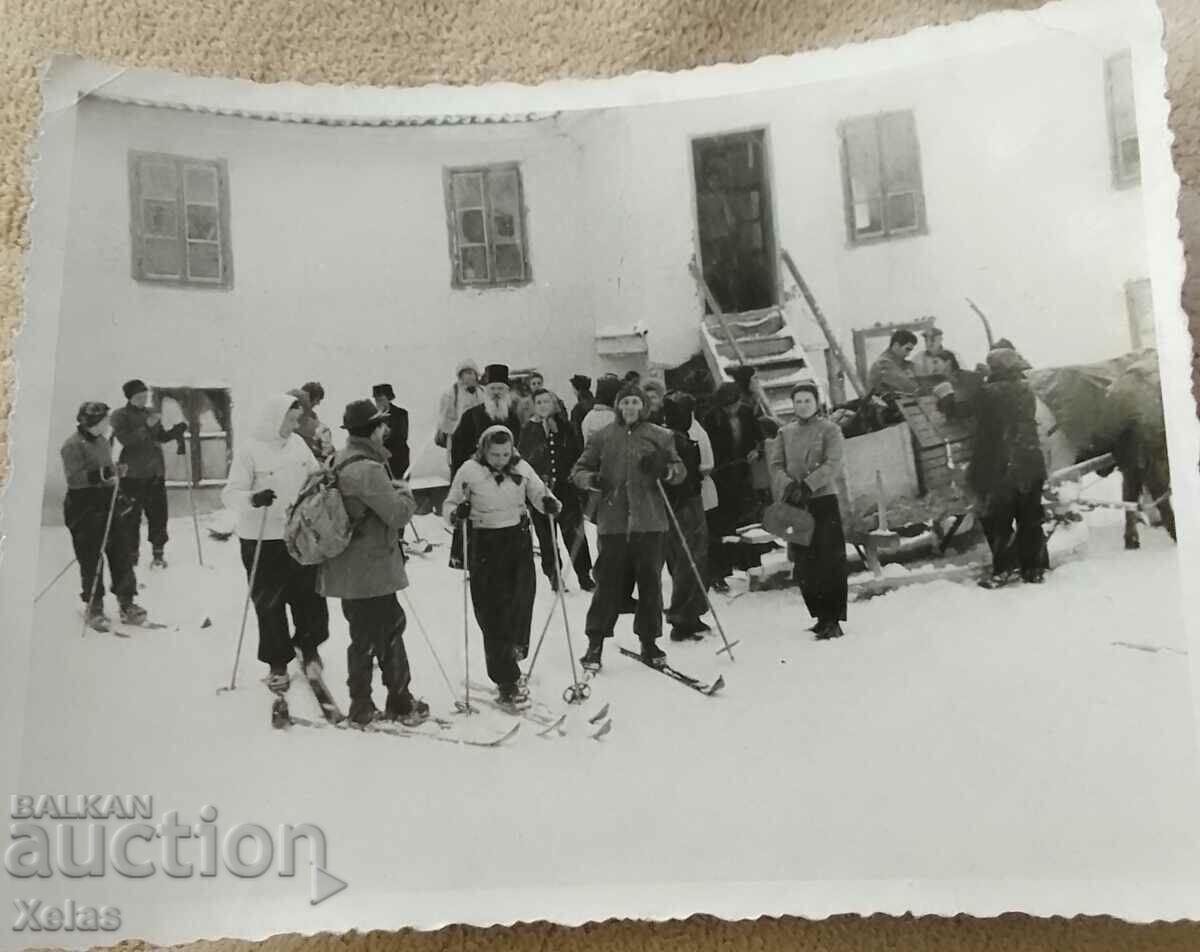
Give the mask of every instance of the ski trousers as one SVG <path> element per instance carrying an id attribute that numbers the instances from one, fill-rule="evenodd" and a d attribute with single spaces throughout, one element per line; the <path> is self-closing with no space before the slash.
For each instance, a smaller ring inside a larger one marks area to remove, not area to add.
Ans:
<path id="1" fill-rule="evenodd" d="M 1024 572 L 1048 568 L 1049 561 L 1042 524 L 1043 516 L 1043 482 L 1039 480 L 1027 487 L 1005 487 L 991 494 L 987 499 L 981 521 L 993 560 L 993 574 L 1002 574 L 1017 569 Z"/>
<path id="2" fill-rule="evenodd" d="M 845 621 L 847 617 L 848 575 L 844 533 L 838 498 L 835 494 L 810 498 L 805 507 L 814 520 L 813 534 L 808 546 L 789 545 L 789 555 L 793 563 L 793 576 L 800 588 L 809 615 L 819 622 Z"/>
<path id="3" fill-rule="evenodd" d="M 141 523 L 144 512 L 148 527 L 148 538 L 154 551 L 163 550 L 168 540 L 167 522 L 168 518 L 168 503 L 164 477 L 126 478 L 122 483 L 122 488 L 134 504 L 131 519 L 130 543 L 134 565 L 138 561 L 140 546 Z"/>
<path id="4" fill-rule="evenodd" d="M 583 579 L 590 576 L 592 571 L 592 559 L 584 531 L 582 509 L 576 492 L 570 490 L 564 495 L 562 512 L 555 519 L 567 551 L 571 555 L 574 570 L 578 578 Z M 556 574 L 556 565 L 554 551 L 556 541 L 552 536 L 549 516 L 535 510 L 531 514 L 534 528 L 538 536 L 542 571 L 546 578 L 553 580 Z"/>
<path id="5" fill-rule="evenodd" d="M 105 593 L 104 572 L 100 557 L 109 510 L 113 500 L 112 489 L 103 487 L 68 490 L 64 503 L 64 520 L 72 538 L 73 549 L 80 573 L 81 585 L 80 597 L 85 602 L 92 600 L 92 592 L 96 603 L 102 602 Z M 119 493 L 104 553 L 107 560 L 112 590 L 122 603 L 133 600 L 137 592 L 137 582 L 131 557 L 128 537 L 131 531 L 128 503 Z"/>
<path id="6" fill-rule="evenodd" d="M 705 594 L 688 560 L 689 550 L 702 579 L 706 579 L 708 544 L 709 546 L 707 523 L 700 496 L 696 496 L 677 505 L 674 510 L 683 538 L 673 529 L 668 535 L 665 548 L 665 561 L 672 580 L 671 600 L 666 612 L 667 621 L 674 625 L 688 626 L 697 622 L 707 610 Z"/>
<path id="7" fill-rule="evenodd" d="M 599 553 L 595 568 L 596 588 L 586 617 L 585 630 L 589 640 L 611 637 L 617 619 L 629 596 L 631 575 L 636 582 L 638 597 L 633 628 L 641 641 L 654 641 L 662 635 L 662 572 L 664 564 L 666 532 L 635 532 L 627 534 L 604 534 L 599 536 Z"/>
<path id="8" fill-rule="evenodd" d="M 349 625 L 350 643 L 347 649 L 347 683 L 351 700 L 371 700 L 373 662 L 378 662 L 383 682 L 390 695 L 408 695 L 411 678 L 411 671 L 403 639 L 407 623 L 406 616 L 395 594 L 358 599 L 342 599 L 342 612 Z"/>
<path id="9" fill-rule="evenodd" d="M 491 529 L 471 528 L 467 542 L 470 576 L 470 592 L 475 618 L 482 632 L 488 677 L 498 686 L 516 685 L 520 675 L 518 658 L 528 654 L 536 585 L 531 536 L 527 520 L 515 526 Z"/>
<path id="10" fill-rule="evenodd" d="M 287 665 L 295 656 L 296 649 L 305 652 L 313 651 L 329 637 L 329 618 L 326 600 L 316 592 L 317 566 L 303 566 L 292 559 L 283 540 L 263 540 L 251 594 L 259 629 L 258 659 L 269 665 Z M 242 538 L 240 542 L 242 562 L 249 578 L 253 564 L 256 541 Z M 288 613 L 290 607 L 294 635 L 289 633 Z"/>

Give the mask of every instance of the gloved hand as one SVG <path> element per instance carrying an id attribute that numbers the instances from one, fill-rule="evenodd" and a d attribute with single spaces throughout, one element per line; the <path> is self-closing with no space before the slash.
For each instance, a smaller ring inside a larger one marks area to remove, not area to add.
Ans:
<path id="1" fill-rule="evenodd" d="M 562 510 L 562 504 L 559 500 L 552 496 L 547 496 L 543 501 L 543 508 L 546 514 L 552 516 L 556 516 L 560 514 Z"/>
<path id="2" fill-rule="evenodd" d="M 451 514 L 451 521 L 452 525 L 457 526 L 466 520 L 469 516 L 471 507 L 469 502 L 465 501 L 457 505 Z"/>
<path id="3" fill-rule="evenodd" d="M 188 431 L 188 426 L 186 422 L 181 421 L 175 425 L 168 431 L 172 437 L 177 437 L 187 433 Z"/>
<path id="4" fill-rule="evenodd" d="M 802 482 L 792 482 L 785 490 L 783 494 L 783 501 L 789 505 L 798 506 L 804 506 L 812 494 L 808 486 Z"/>
<path id="5" fill-rule="evenodd" d="M 251 501 L 252 507 L 256 508 L 267 507 L 273 504 L 276 498 L 276 494 L 274 490 L 269 488 L 258 491 L 251 496 Z"/>
<path id="6" fill-rule="evenodd" d="M 639 462 L 639 467 L 642 473 L 659 481 L 667 475 L 669 467 L 667 459 L 661 451 L 655 451 L 643 457 Z"/>
<path id="7" fill-rule="evenodd" d="M 434 441 L 436 446 L 443 448 L 447 447 L 449 441 L 448 436 L 445 432 L 439 430 L 435 435 Z"/>

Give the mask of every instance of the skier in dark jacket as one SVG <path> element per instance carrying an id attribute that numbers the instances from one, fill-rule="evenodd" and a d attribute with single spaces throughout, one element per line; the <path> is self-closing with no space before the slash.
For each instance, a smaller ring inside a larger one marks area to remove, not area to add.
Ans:
<path id="1" fill-rule="evenodd" d="M 686 393 L 673 393 L 663 403 L 664 422 L 672 432 L 676 449 L 686 470 L 684 481 L 665 489 L 680 531 L 669 531 L 667 538 L 665 560 L 672 582 L 672 597 L 666 612 L 666 619 L 672 626 L 670 637 L 672 641 L 701 640 L 710 629 L 701 619 L 708 609 L 703 587 L 692 567 L 693 562 L 701 578 L 705 578 L 708 544 L 708 532 L 701 497 L 701 447 L 688 435 L 693 423 L 694 400 Z"/>
<path id="2" fill-rule="evenodd" d="M 388 434 L 385 446 L 389 454 L 388 465 L 393 479 L 403 479 L 407 477 L 410 464 L 409 429 L 409 416 L 407 410 L 394 404 L 395 394 L 391 384 L 383 383 L 373 387 L 373 397 L 379 412 L 388 414 Z"/>
<path id="3" fill-rule="evenodd" d="M 753 410 L 741 400 L 741 389 L 736 382 L 724 382 L 716 390 L 713 407 L 702 422 L 710 438 L 714 457 L 712 477 L 718 491 L 718 506 L 708 513 L 710 541 L 709 556 L 709 585 L 717 591 L 728 591 L 727 577 L 732 569 L 721 540 L 735 532 L 741 518 L 753 508 L 755 498 L 750 464 L 758 457 L 762 432 Z"/>
<path id="4" fill-rule="evenodd" d="M 110 621 L 102 609 L 105 592 L 101 553 L 108 559 L 111 589 L 118 599 L 122 623 L 140 626 L 147 614 L 134 600 L 138 589 L 128 536 L 136 533 L 129 500 L 123 496 L 122 463 L 114 467 L 109 440 L 105 435 L 109 418 L 109 406 L 99 402 L 85 402 L 78 410 L 75 430 L 63 443 L 60 450 L 67 487 L 63 513 L 66 526 L 70 532 L 81 579 L 81 597 L 88 626 L 97 631 L 109 631 Z"/>
<path id="5" fill-rule="evenodd" d="M 125 383 L 122 388 L 128 404 L 112 413 L 113 436 L 122 446 L 119 461 L 128 470 L 121 489 L 133 504 L 130 531 L 127 536 L 134 565 L 138 563 L 140 546 L 140 527 L 143 511 L 147 519 L 149 540 L 152 546 L 153 566 L 165 567 L 164 549 L 168 539 L 167 523 L 168 511 L 162 444 L 181 440 L 188 427 L 183 421 L 168 430 L 161 425 L 161 414 L 156 410 L 147 408 L 150 394 L 145 383 L 137 378 Z"/>
<path id="6" fill-rule="evenodd" d="M 670 432 L 645 420 L 646 402 L 639 386 L 625 385 L 617 398 L 617 420 L 592 436 L 571 474 L 577 487 L 600 493 L 595 517 L 600 551 L 595 568 L 597 586 L 584 624 L 589 646 L 582 663 L 593 671 L 600 668 L 604 638 L 612 637 L 614 625 L 627 598 L 630 574 L 636 578 L 638 601 L 633 627 L 640 640 L 642 659 L 651 664 L 665 663 L 665 654 L 656 643 L 662 632 L 662 602 L 661 579 L 669 521 L 658 484 L 677 485 L 687 476 Z"/>
<path id="7" fill-rule="evenodd" d="M 1016 351 L 1001 347 L 987 354 L 988 378 L 975 401 L 976 427 L 973 456 L 968 471 L 968 482 L 977 498 L 977 506 L 992 555 L 992 575 L 980 583 L 987 587 L 997 587 L 1015 580 L 1017 572 L 1027 582 L 1040 583 L 1049 562 L 1043 530 L 1043 489 L 1047 471 L 1036 423 L 1036 397 L 1023 376 L 1027 365 Z"/>
<path id="8" fill-rule="evenodd" d="M 523 427 L 518 444 L 519 452 L 563 505 L 557 523 L 581 587 L 586 592 L 596 588 L 592 578 L 592 561 L 583 527 L 583 516 L 580 492 L 570 481 L 570 471 L 583 450 L 580 439 L 558 408 L 558 398 L 550 391 L 543 389 L 534 394 L 535 414 Z M 542 569 L 553 590 L 558 591 L 560 586 L 555 555 L 556 538 L 552 532 L 549 517 L 535 509 L 532 514 L 533 525 L 538 536 Z"/>

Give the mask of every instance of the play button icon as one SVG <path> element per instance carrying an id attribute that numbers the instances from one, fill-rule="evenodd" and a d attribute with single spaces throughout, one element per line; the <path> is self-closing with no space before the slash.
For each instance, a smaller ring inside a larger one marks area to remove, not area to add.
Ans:
<path id="1" fill-rule="evenodd" d="M 323 868 L 314 864 L 312 867 L 311 892 L 310 904 L 315 906 L 347 888 L 348 883 L 329 873 Z"/>

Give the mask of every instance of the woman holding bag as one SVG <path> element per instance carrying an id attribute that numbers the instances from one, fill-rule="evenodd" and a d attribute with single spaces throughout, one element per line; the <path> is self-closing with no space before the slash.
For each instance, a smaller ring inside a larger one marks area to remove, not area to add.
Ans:
<path id="1" fill-rule="evenodd" d="M 789 555 L 794 566 L 794 577 L 800 587 L 808 612 L 817 620 L 812 629 L 818 640 L 829 640 L 844 635 L 840 623 L 847 618 L 847 560 L 837 487 L 843 472 L 843 438 L 840 428 L 833 422 L 819 415 L 819 396 L 816 384 L 805 382 L 793 388 L 792 397 L 796 419 L 781 428 L 777 438 L 767 442 L 767 464 L 775 501 L 806 510 L 813 520 L 812 536 L 807 545 L 789 545 Z"/>

